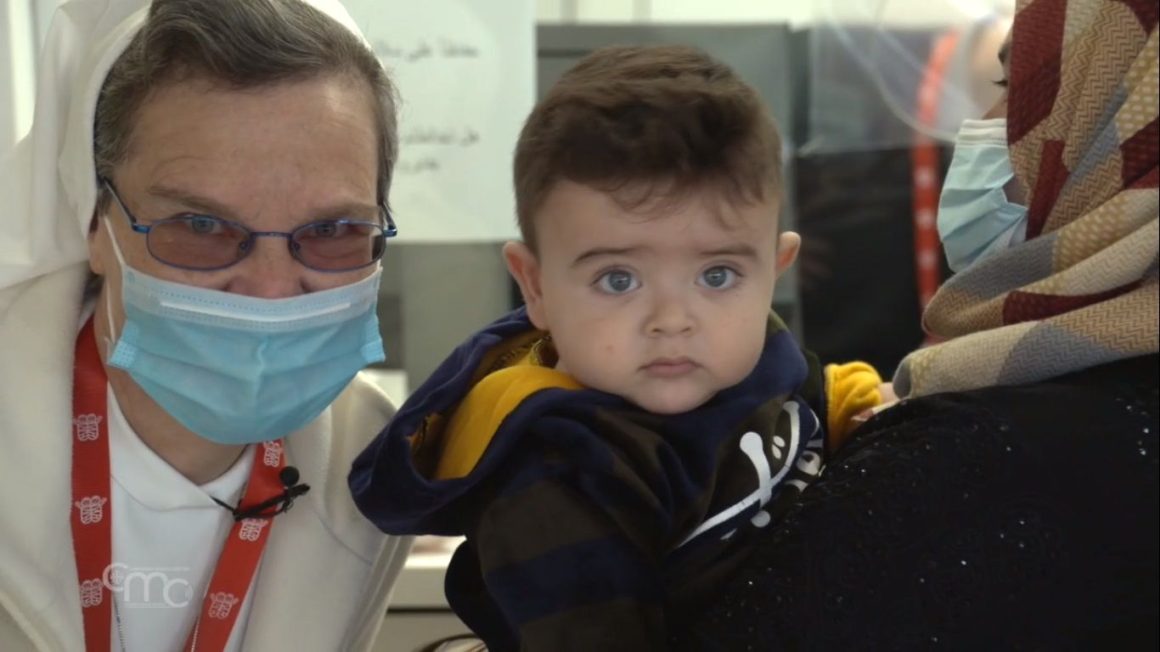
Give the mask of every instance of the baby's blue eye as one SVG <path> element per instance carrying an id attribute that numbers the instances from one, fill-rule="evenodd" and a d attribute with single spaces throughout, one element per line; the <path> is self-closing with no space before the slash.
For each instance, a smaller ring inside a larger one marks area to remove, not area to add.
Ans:
<path id="1" fill-rule="evenodd" d="M 639 287 L 639 283 L 632 273 L 622 270 L 614 270 L 604 274 L 598 279 L 597 284 L 600 290 L 609 294 L 623 294 L 633 290 Z"/>
<path id="2" fill-rule="evenodd" d="M 712 289 L 725 289 L 735 284 L 737 279 L 737 274 L 733 269 L 722 266 L 717 266 L 709 269 L 702 273 L 701 280 L 703 285 Z"/>

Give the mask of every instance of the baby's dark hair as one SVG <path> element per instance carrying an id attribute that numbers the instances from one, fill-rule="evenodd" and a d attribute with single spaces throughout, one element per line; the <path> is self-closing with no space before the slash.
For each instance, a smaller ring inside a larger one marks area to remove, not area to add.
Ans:
<path id="1" fill-rule="evenodd" d="M 750 203 L 778 197 L 781 189 L 780 138 L 772 116 L 756 91 L 727 66 L 698 49 L 685 46 L 608 47 L 591 53 L 566 73 L 536 106 L 523 127 L 515 152 L 514 182 L 519 224 L 524 241 L 535 251 L 535 215 L 556 183 L 564 179 L 610 193 L 633 208 L 659 197 L 678 201 L 693 193 L 712 189 L 731 202 Z"/>

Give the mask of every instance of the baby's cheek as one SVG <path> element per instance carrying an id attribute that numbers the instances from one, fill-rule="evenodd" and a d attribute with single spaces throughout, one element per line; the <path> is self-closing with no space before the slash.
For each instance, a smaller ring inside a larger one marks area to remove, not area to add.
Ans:
<path id="1" fill-rule="evenodd" d="M 596 381 L 605 386 L 605 391 L 610 391 L 614 388 L 608 386 L 617 384 L 623 364 L 623 352 L 617 343 L 606 340 L 596 340 L 590 350 L 591 354 L 587 365 L 589 374 L 595 377 Z"/>
<path id="2" fill-rule="evenodd" d="M 752 331 L 745 333 L 740 333 L 731 341 L 723 344 L 731 349 L 731 353 L 728 357 L 730 367 L 728 371 L 729 380 L 733 383 L 739 382 L 749 375 L 756 366 L 764 347 L 765 330 L 764 323 L 760 332 Z"/>

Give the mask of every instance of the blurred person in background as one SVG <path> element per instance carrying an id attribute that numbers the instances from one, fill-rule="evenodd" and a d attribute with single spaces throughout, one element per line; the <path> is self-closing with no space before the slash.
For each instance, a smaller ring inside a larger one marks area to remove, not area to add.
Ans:
<path id="1" fill-rule="evenodd" d="M 673 649 L 1156 649 L 1160 558 L 1157 460 L 1158 384 L 1158 133 L 1157 4 L 1150 0 L 1020 0 L 1009 43 L 1001 50 L 1005 93 L 982 121 L 969 121 L 960 132 L 939 211 L 939 233 L 958 270 L 925 310 L 925 326 L 946 342 L 914 352 L 903 361 L 894 383 L 904 402 L 880 414 L 859 430 L 735 577 L 723 600 L 688 618 L 688 633 Z"/>

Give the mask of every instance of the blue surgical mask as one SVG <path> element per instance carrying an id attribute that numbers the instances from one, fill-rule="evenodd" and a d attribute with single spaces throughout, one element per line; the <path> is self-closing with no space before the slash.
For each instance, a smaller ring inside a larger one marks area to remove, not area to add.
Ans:
<path id="1" fill-rule="evenodd" d="M 113 247 L 121 267 L 124 325 L 107 364 L 127 371 L 134 381 L 178 422 L 201 437 L 221 444 L 246 444 L 278 439 L 304 426 L 324 411 L 362 368 L 385 358 L 375 310 L 381 273 L 381 267 L 365 279 L 345 286 L 284 299 L 256 298 L 166 281 L 127 267 L 114 238 Z"/>
<path id="2" fill-rule="evenodd" d="M 956 139 L 953 158 L 944 182 L 939 204 L 937 226 L 950 268 L 958 272 L 987 257 L 1024 241 L 1027 224 L 1027 208 L 1008 201 L 1004 188 L 1014 177 L 1007 144 L 1007 119 L 1002 118 L 986 120 L 965 120 Z"/>

